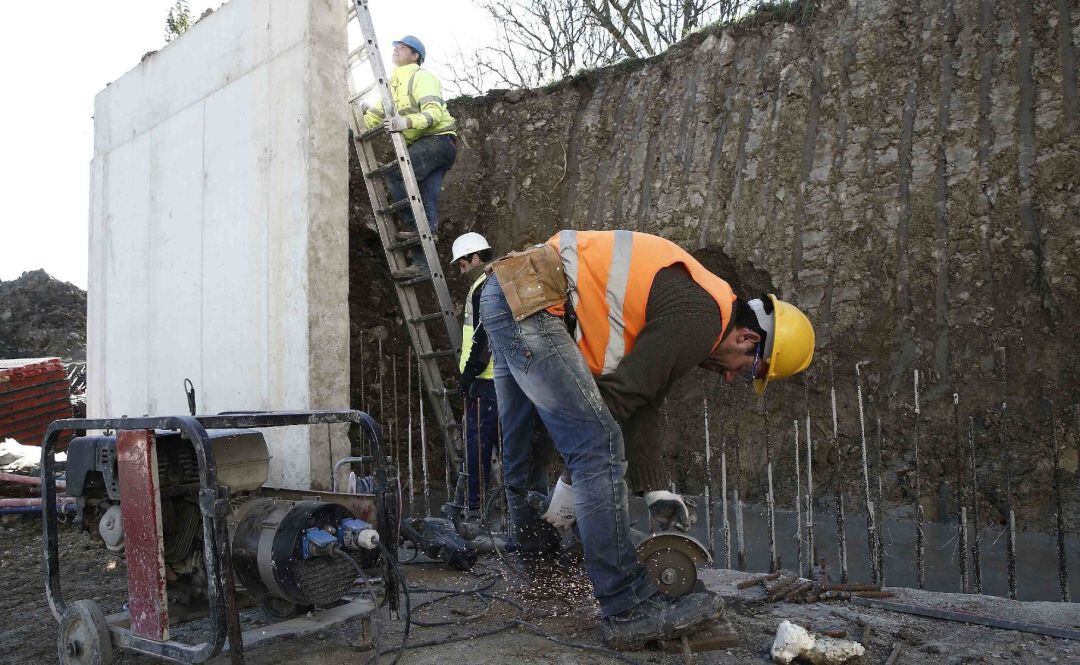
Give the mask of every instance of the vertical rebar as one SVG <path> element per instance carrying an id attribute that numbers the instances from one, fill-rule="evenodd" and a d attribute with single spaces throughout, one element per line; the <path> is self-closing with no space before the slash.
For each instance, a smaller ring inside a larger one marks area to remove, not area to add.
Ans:
<path id="1" fill-rule="evenodd" d="M 961 584 L 961 592 L 966 593 L 970 592 L 968 583 L 969 577 L 967 545 L 967 525 L 963 473 L 964 463 L 954 461 L 958 457 L 962 460 L 960 437 L 959 412 L 959 394 L 953 392 L 953 420 L 952 431 L 954 464 L 957 469 L 955 485 L 956 485 L 956 493 L 958 557 L 957 561 Z"/>
<path id="2" fill-rule="evenodd" d="M 877 530 L 877 557 L 878 585 L 885 585 L 885 546 L 884 542 L 885 522 L 883 499 L 883 483 L 882 479 L 883 461 L 883 446 L 884 442 L 881 419 L 879 415 L 876 420 L 877 430 L 877 459 L 875 467 L 876 483 L 877 490 L 875 507 L 877 508 L 876 522 Z"/>
<path id="3" fill-rule="evenodd" d="M 807 486 L 805 497 L 806 505 L 806 530 L 808 558 L 809 567 L 808 572 L 811 579 L 815 579 L 816 560 L 813 490 L 813 461 L 811 431 L 811 418 L 807 410 L 805 429 Z"/>
<path id="4" fill-rule="evenodd" d="M 739 410 L 740 405 L 737 400 L 738 391 L 731 389 L 731 409 L 732 431 L 734 446 L 734 460 L 735 466 L 733 499 L 735 508 L 735 523 L 738 570 L 746 571 L 746 555 L 743 524 L 743 505 L 741 489 L 743 485 L 743 475 L 741 461 L 741 440 L 739 423 L 741 414 Z"/>
<path id="5" fill-rule="evenodd" d="M 829 365 L 830 379 L 830 397 L 832 428 L 832 442 L 837 458 L 836 490 L 835 495 L 837 544 L 841 583 L 848 583 L 848 568 L 846 538 L 846 530 L 842 484 L 845 472 L 841 450 L 838 437 L 838 424 L 835 387 L 831 360 Z"/>
<path id="6" fill-rule="evenodd" d="M 1055 518 L 1059 584 L 1061 602 L 1070 603 L 1069 573 L 1067 561 L 1063 504 L 1060 476 L 1060 448 L 1058 440 L 1055 406 L 1054 400 L 1049 400 L 1050 413 L 1051 441 L 1053 449 L 1053 474 L 1052 478 L 1055 509 Z"/>
<path id="7" fill-rule="evenodd" d="M 802 521 L 802 495 L 800 461 L 801 454 L 799 436 L 799 419 L 793 419 L 794 433 L 795 480 L 795 492 L 794 499 L 796 516 L 795 521 L 795 530 L 797 569 L 800 577 L 804 577 L 803 554 Z"/>
<path id="8" fill-rule="evenodd" d="M 916 574 L 917 588 L 923 589 L 925 585 L 925 547 L 924 514 L 923 507 L 921 503 L 921 472 L 919 452 L 919 441 L 921 414 L 919 398 L 919 369 L 914 369 L 914 424 L 913 428 L 914 472 L 915 516 L 916 523 L 915 542 Z"/>
<path id="9" fill-rule="evenodd" d="M 982 594 L 981 553 L 979 538 L 980 528 L 978 487 L 977 478 L 976 451 L 974 433 L 974 417 L 969 417 L 968 441 L 969 445 L 970 469 L 970 490 L 972 513 L 972 521 L 973 539 L 971 545 L 971 553 L 973 577 L 974 593 Z"/>
<path id="10" fill-rule="evenodd" d="M 365 369 L 364 354 L 364 331 L 360 329 L 359 336 L 359 358 L 360 392 L 359 409 L 362 411 L 366 411 L 365 388 L 365 380 L 364 373 Z"/>
<path id="11" fill-rule="evenodd" d="M 383 352 L 382 337 L 376 334 L 378 345 L 378 352 L 377 373 L 379 385 L 379 418 L 378 420 L 381 425 L 386 425 L 386 416 L 384 408 L 384 391 L 383 370 Z"/>
<path id="12" fill-rule="evenodd" d="M 710 554 L 716 559 L 716 543 L 712 512 L 712 492 L 713 476 L 712 471 L 708 393 L 702 380 L 704 423 L 704 451 L 706 476 L 704 490 L 704 495 L 706 527 L 706 538 Z"/>
<path id="13" fill-rule="evenodd" d="M 727 493 L 728 489 L 727 482 L 727 437 L 723 435 L 724 431 L 722 428 L 721 433 L 721 498 L 722 520 L 722 539 L 724 550 L 725 569 L 731 569 L 732 560 L 731 553 L 731 529 L 730 529 Z M 723 423 L 723 413 L 721 410 L 719 421 Z"/>
<path id="14" fill-rule="evenodd" d="M 969 593 L 969 577 L 967 547 L 968 534 L 967 523 L 967 510 L 966 506 L 961 506 L 958 521 L 958 549 L 959 559 L 958 566 L 960 575 L 961 589 L 962 593 Z"/>
<path id="15" fill-rule="evenodd" d="M 855 364 L 855 368 L 860 432 L 860 440 L 864 486 L 868 553 L 872 583 L 877 584 L 879 580 L 876 525 L 874 504 L 870 490 L 866 437 L 861 374 L 860 367 L 868 361 L 861 361 Z"/>
<path id="16" fill-rule="evenodd" d="M 470 400 L 466 396 L 463 400 L 461 431 L 462 431 L 463 469 L 464 473 L 468 475 L 472 473 L 470 462 L 470 452 L 468 442 L 468 413 L 470 406 Z M 467 485 L 466 487 L 463 514 L 466 519 L 470 518 L 469 503 L 469 493 Z M 447 492 L 449 498 L 451 490 L 448 477 Z M 478 447 L 480 447 L 480 442 L 478 437 L 477 439 Z M 454 501 L 451 497 L 447 501 Z M 477 430 L 477 437 L 479 433 Z"/>
<path id="17" fill-rule="evenodd" d="M 775 525 L 775 507 L 773 483 L 770 425 L 767 393 L 762 393 L 761 400 L 764 419 L 767 465 L 767 493 L 766 498 L 768 521 L 769 553 L 769 572 L 773 573 L 779 570 Z"/>
<path id="18" fill-rule="evenodd" d="M 410 517 L 413 516 L 415 487 L 414 482 L 413 439 L 412 383 L 412 350 L 410 346 L 407 351 L 407 442 L 408 449 L 407 454 L 408 474 L 407 472 L 408 494 L 408 513 Z"/>
<path id="19" fill-rule="evenodd" d="M 1013 503 L 1012 477 L 1013 459 L 1011 442 L 1009 434 L 1009 420 L 1007 408 L 1007 380 L 1006 347 L 998 347 L 1002 357 L 1001 364 L 1001 421 L 999 427 L 1000 447 L 1005 458 L 1005 495 L 1007 511 L 1006 556 L 1009 598 L 1015 600 L 1017 596 L 1016 551 L 1016 538 L 1015 515 Z"/>
<path id="20" fill-rule="evenodd" d="M 396 354 L 391 354 L 392 394 L 392 408 L 390 421 L 389 438 L 391 446 L 391 453 L 393 457 L 395 468 L 400 469 L 400 447 L 399 443 L 400 435 L 399 429 L 398 392 L 396 358 Z"/>
<path id="21" fill-rule="evenodd" d="M 422 375 L 422 360 L 417 353 L 418 412 L 420 429 L 420 437 L 423 492 L 425 507 L 425 514 L 428 518 L 432 515 L 431 511 L 430 496 L 430 486 L 428 469 L 427 454 L 426 425 L 424 411 L 424 395 Z"/>

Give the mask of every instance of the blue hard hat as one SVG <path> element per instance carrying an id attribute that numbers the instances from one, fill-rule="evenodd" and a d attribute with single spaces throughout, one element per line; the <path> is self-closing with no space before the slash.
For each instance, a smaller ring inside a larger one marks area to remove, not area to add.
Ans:
<path id="1" fill-rule="evenodd" d="M 402 38 L 393 42 L 393 45 L 404 44 L 419 54 L 421 64 L 426 58 L 426 50 L 422 42 L 416 37 L 411 35 L 407 35 Z"/>

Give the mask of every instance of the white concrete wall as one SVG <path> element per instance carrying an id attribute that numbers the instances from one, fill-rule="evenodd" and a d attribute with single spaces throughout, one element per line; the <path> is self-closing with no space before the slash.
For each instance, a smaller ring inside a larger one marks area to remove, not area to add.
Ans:
<path id="1" fill-rule="evenodd" d="M 247 409 L 347 408 L 348 400 L 347 144 L 344 3 L 340 0 L 232 0 L 98 94 L 95 105 L 95 147 L 91 170 L 88 330 L 89 414 L 93 417 L 187 412 L 181 381 L 188 376 L 197 387 L 200 413 Z M 349 453 L 343 427 L 277 430 L 271 436 L 271 483 L 300 488 L 326 486 L 333 460 Z"/>

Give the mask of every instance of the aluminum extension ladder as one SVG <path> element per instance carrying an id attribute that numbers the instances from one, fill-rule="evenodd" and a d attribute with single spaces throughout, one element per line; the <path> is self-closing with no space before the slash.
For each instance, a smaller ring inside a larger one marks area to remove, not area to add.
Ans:
<path id="1" fill-rule="evenodd" d="M 454 313 L 448 287 L 427 218 L 403 135 L 399 132 L 387 132 L 379 126 L 371 130 L 365 128 L 360 101 L 371 92 L 377 89 L 387 118 L 395 113 L 387 76 L 366 0 L 351 0 L 347 16 L 347 26 L 355 21 L 362 36 L 362 43 L 354 49 L 350 43 L 345 75 L 349 81 L 348 113 L 355 147 L 372 207 L 377 230 L 392 274 L 408 266 L 407 252 L 414 247 L 421 246 L 430 267 L 430 274 L 406 280 L 393 279 L 395 289 L 413 347 L 419 359 L 423 386 L 453 466 L 458 467 L 462 447 L 461 430 L 450 404 L 451 393 L 443 379 L 438 363 L 439 358 L 459 358 L 461 345 L 461 327 Z M 398 239 L 394 213 L 411 207 L 419 234 L 409 239 Z M 383 186 L 383 177 L 400 169 L 408 198 L 398 201 L 388 201 L 388 189 Z M 383 165 L 377 162 L 374 140 L 389 133 L 396 159 Z M 439 311 L 425 313 L 421 309 L 417 288 L 427 285 L 433 288 Z M 356 89 L 354 70 L 366 63 L 370 66 L 372 82 L 364 88 Z M 433 336 L 448 340 L 448 348 L 434 348 Z M 445 335 L 434 335 L 428 324 L 443 328 Z"/>

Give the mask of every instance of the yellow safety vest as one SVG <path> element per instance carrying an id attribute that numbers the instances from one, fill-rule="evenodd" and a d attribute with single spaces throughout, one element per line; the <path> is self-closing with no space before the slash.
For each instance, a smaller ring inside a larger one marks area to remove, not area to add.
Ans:
<path id="1" fill-rule="evenodd" d="M 410 144 L 423 136 L 450 134 L 456 134 L 456 121 L 447 109 L 442 98 L 441 84 L 435 75 L 414 63 L 395 68 L 391 75 L 389 85 L 393 103 L 399 115 L 411 121 L 411 128 L 403 132 L 406 142 Z M 383 120 L 385 115 L 380 98 L 367 111 L 364 117 L 366 127 L 370 129 Z"/>
<path id="2" fill-rule="evenodd" d="M 487 278 L 487 272 L 482 272 L 469 289 L 465 302 L 461 352 L 459 363 L 459 371 L 463 373 L 472 350 L 474 330 L 479 326 L 478 313 L 473 310 L 473 293 L 484 284 Z M 486 368 L 475 378 L 484 379 L 493 379 L 493 358 L 490 358 Z"/>

